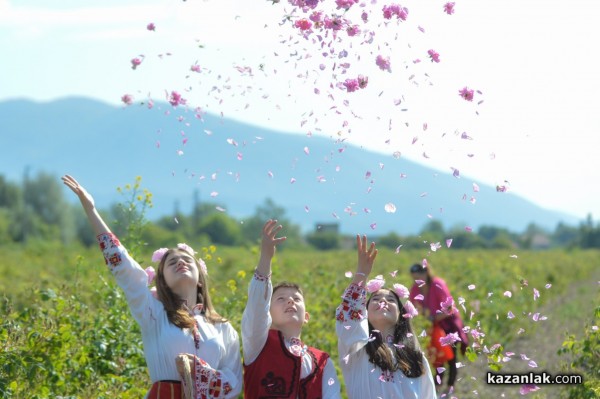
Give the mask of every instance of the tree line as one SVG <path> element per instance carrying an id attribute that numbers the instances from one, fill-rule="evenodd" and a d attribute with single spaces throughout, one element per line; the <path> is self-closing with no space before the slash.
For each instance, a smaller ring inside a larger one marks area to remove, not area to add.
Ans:
<path id="1" fill-rule="evenodd" d="M 250 217 L 239 220 L 217 210 L 218 204 L 195 201 L 189 214 L 183 214 L 177 210 L 173 216 L 164 216 L 154 221 L 136 220 L 143 217 L 145 208 L 152 207 L 152 194 L 141 188 L 141 177 L 137 177 L 133 183 L 117 188 L 122 197 L 122 201 L 100 211 L 107 220 L 114 221 L 116 234 L 135 237 L 140 243 L 153 247 L 168 246 L 175 242 L 198 241 L 205 245 L 215 244 L 228 246 L 254 244 L 265 220 L 275 217 L 286 226 L 287 246 L 310 246 L 320 250 L 334 249 L 352 245 L 353 237 L 344 237 L 334 229 L 318 229 L 303 235 L 299 226 L 287 219 L 285 209 L 267 198 Z M 78 242 L 87 246 L 95 244 L 94 237 L 79 205 L 68 202 L 59 178 L 48 173 L 40 172 L 34 178 L 25 174 L 22 183 L 11 182 L 0 174 L 0 243 L 24 243 L 37 240 L 48 241 L 57 241 L 67 244 Z M 465 231 L 463 227 L 454 227 L 446 229 L 440 221 L 433 220 L 423 226 L 418 235 L 401 235 L 394 232 L 372 238 L 377 240 L 378 245 L 391 248 L 421 248 L 425 245 L 447 245 L 446 240 L 452 238 L 452 248 L 465 249 L 483 248 L 496 249 L 600 248 L 600 223 L 595 221 L 589 216 L 577 226 L 570 226 L 560 222 L 553 231 L 548 231 L 531 223 L 523 232 L 513 232 L 501 227 L 486 225 L 470 232 Z M 133 226 L 143 226 L 142 230 L 132 231 Z"/>

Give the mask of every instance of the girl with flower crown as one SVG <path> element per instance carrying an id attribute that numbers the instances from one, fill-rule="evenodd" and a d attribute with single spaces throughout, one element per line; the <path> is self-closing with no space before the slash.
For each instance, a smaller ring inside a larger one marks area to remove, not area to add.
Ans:
<path id="1" fill-rule="evenodd" d="M 144 353 L 153 385 L 145 398 L 150 399 L 164 398 L 175 399 L 236 398 L 242 389 L 242 369 L 238 334 L 227 320 L 220 316 L 213 307 L 208 290 L 206 264 L 200 259 L 196 259 L 194 250 L 186 244 L 179 244 L 173 249 L 162 248 L 154 252 L 152 260 L 158 262 L 156 277 L 156 290 L 154 294 L 148 287 L 149 274 L 134 260 L 112 232 L 96 210 L 92 196 L 71 176 L 66 175 L 61 178 L 65 185 L 77 195 L 95 232 L 106 262 L 124 292 L 132 314 L 141 328 Z"/>
<path id="2" fill-rule="evenodd" d="M 336 312 L 336 328 L 341 369 L 345 380 L 348 399 L 376 398 L 389 399 L 425 399 L 436 398 L 436 393 L 430 368 L 428 362 L 420 348 L 409 319 L 417 313 L 409 300 L 403 304 L 399 297 L 408 297 L 408 289 L 397 283 L 392 289 L 384 288 L 385 282 L 381 276 L 366 282 L 377 254 L 374 243 L 367 247 L 367 236 L 357 236 L 358 264 L 353 280 L 342 296 L 342 302 Z M 371 293 L 367 301 L 367 290 Z"/>

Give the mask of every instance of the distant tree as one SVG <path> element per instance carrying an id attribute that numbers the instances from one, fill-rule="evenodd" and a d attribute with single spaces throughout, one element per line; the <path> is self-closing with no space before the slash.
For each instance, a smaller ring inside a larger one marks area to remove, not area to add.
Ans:
<path id="1" fill-rule="evenodd" d="M 306 239 L 309 244 L 315 248 L 321 250 L 328 250 L 337 249 L 340 247 L 341 239 L 340 235 L 336 233 L 332 232 L 314 232 L 307 235 Z"/>
<path id="2" fill-rule="evenodd" d="M 255 212 L 252 216 L 241 221 L 241 228 L 243 239 L 246 243 L 255 243 L 260 241 L 262 228 L 265 222 L 270 219 L 276 219 L 284 228 L 283 235 L 287 237 L 285 245 L 282 249 L 286 247 L 302 245 L 302 237 L 300 227 L 289 220 L 285 214 L 285 208 L 278 205 L 271 199 L 267 198 L 264 203 L 256 208 Z"/>
<path id="3" fill-rule="evenodd" d="M 239 243 L 242 237 L 240 227 L 237 221 L 222 213 L 216 213 L 211 215 L 210 215 L 203 220 L 200 225 L 199 232 L 204 233 L 210 237 L 212 243 L 226 245 L 235 245 Z"/>
<path id="4" fill-rule="evenodd" d="M 561 247 L 571 247 L 579 244 L 580 238 L 580 232 L 577 227 L 567 225 L 561 222 L 557 226 L 551 236 L 552 241 L 553 245 Z"/>
<path id="5" fill-rule="evenodd" d="M 26 173 L 22 189 L 22 197 L 12 209 L 13 219 L 11 225 L 11 234 L 16 241 L 23 241 L 33 238 L 49 240 L 59 240 L 63 242 L 69 242 L 73 239 L 75 234 L 72 221 L 68 211 L 69 208 L 64 197 L 62 186 L 59 179 L 46 173 L 41 172 L 31 180 Z"/>
<path id="6" fill-rule="evenodd" d="M 547 231 L 541 227 L 534 223 L 530 223 L 520 237 L 520 247 L 525 249 L 544 248 L 549 246 L 550 237 Z"/>
<path id="7" fill-rule="evenodd" d="M 580 247 L 585 248 L 600 248 L 600 224 L 593 221 L 591 214 L 588 214 L 586 220 L 580 224 L 579 233 L 580 237 L 579 242 Z"/>
<path id="8" fill-rule="evenodd" d="M 19 203 L 21 198 L 22 192 L 20 188 L 17 184 L 7 181 L 4 177 L 0 175 L 0 208 L 4 208 L 13 209 L 17 207 Z"/>
<path id="9" fill-rule="evenodd" d="M 386 235 L 382 236 L 380 236 L 377 240 L 377 245 L 381 247 L 385 247 L 394 249 L 401 245 L 403 238 L 394 232 L 391 232 Z"/>
<path id="10" fill-rule="evenodd" d="M 452 239 L 452 248 L 459 249 L 463 249 L 486 248 L 486 242 L 477 234 L 473 232 L 468 232 L 461 228 L 455 228 L 448 233 L 448 237 Z"/>
<path id="11" fill-rule="evenodd" d="M 440 221 L 436 220 L 432 220 L 430 221 L 424 225 L 421 231 L 421 235 L 427 234 L 431 234 L 439 236 L 444 236 L 445 232 L 443 225 Z"/>
<path id="12" fill-rule="evenodd" d="M 485 242 L 486 247 L 490 248 L 499 249 L 506 249 L 515 247 L 518 240 L 518 237 L 507 229 L 494 226 L 487 225 L 483 225 L 478 229 L 477 233 L 481 239 Z"/>

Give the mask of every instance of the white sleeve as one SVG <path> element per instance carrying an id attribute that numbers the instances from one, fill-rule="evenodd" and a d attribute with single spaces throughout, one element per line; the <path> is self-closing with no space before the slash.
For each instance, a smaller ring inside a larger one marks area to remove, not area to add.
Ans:
<path id="1" fill-rule="evenodd" d="M 322 389 L 323 399 L 341 399 L 341 386 L 339 380 L 337 376 L 336 370 L 331 358 L 328 358 L 323 372 Z"/>
<path id="2" fill-rule="evenodd" d="M 223 327 L 223 340 L 227 351 L 221 360 L 219 370 L 217 370 L 220 374 L 222 390 L 223 396 L 218 396 L 226 399 L 235 398 L 242 392 L 243 377 L 242 370 L 242 365 L 240 351 L 239 336 L 231 324 L 227 322 Z"/>
<path id="3" fill-rule="evenodd" d="M 338 338 L 338 349 L 340 361 L 346 364 L 349 361 L 347 356 L 351 356 L 360 350 L 368 343 L 369 337 L 368 323 L 366 307 L 366 291 L 363 287 L 356 284 L 351 284 L 345 291 L 342 297 L 342 302 L 336 310 L 336 331 Z"/>
<path id="4" fill-rule="evenodd" d="M 147 272 L 130 256 L 125 248 L 114 234 L 110 233 L 104 233 L 97 236 L 98 243 L 103 253 L 106 262 L 115 278 L 117 283 L 124 292 L 127 301 L 131 312 L 135 320 L 141 325 L 147 320 L 151 319 L 152 306 L 161 304 L 153 298 L 147 283 Z"/>
<path id="5" fill-rule="evenodd" d="M 425 372 L 421 377 L 420 375 L 421 380 L 421 384 L 422 390 L 419 397 L 436 399 L 437 397 L 433 376 L 428 360 L 423 353 L 423 363 L 425 367 Z"/>
<path id="6" fill-rule="evenodd" d="M 252 363 L 256 360 L 263 348 L 267 340 L 269 329 L 272 322 L 270 314 L 270 305 L 272 293 L 272 284 L 270 278 L 260 275 L 255 272 L 254 276 L 251 280 L 249 286 L 247 304 L 242 316 L 242 321 L 241 325 L 242 331 L 242 341 L 244 360 L 244 364 L 248 365 Z"/>

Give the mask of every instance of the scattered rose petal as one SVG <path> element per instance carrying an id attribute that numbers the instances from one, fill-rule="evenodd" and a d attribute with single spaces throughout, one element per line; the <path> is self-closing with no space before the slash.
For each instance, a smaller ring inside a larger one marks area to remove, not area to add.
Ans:
<path id="1" fill-rule="evenodd" d="M 411 301 L 407 300 L 404 305 L 404 308 L 406 312 L 403 316 L 405 318 L 410 318 L 414 317 L 418 315 L 418 312 L 414 306 Z"/>
<path id="2" fill-rule="evenodd" d="M 523 395 L 529 394 L 529 393 L 537 391 L 541 388 L 536 385 L 532 384 L 525 384 L 523 385 L 522 385 L 519 391 L 520 394 Z"/>
<path id="3" fill-rule="evenodd" d="M 396 206 L 392 203 L 386 203 L 384 207 L 385 212 L 390 213 L 395 213 L 396 211 Z"/>

